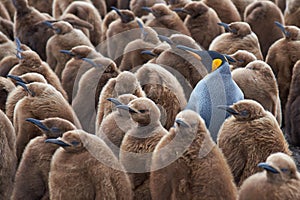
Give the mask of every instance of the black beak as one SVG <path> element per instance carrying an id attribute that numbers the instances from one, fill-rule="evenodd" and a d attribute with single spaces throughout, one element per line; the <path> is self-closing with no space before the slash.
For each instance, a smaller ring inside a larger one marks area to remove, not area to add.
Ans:
<path id="1" fill-rule="evenodd" d="M 115 104 L 116 106 L 123 105 L 118 99 L 114 98 L 108 98 L 107 100 Z"/>
<path id="2" fill-rule="evenodd" d="M 59 139 L 47 139 L 46 138 L 45 143 L 51 143 L 56 144 L 62 147 L 72 146 L 68 144 Z"/>
<path id="3" fill-rule="evenodd" d="M 200 56 L 201 58 L 201 51 L 196 49 L 191 48 L 183 45 L 177 45 L 176 48 L 186 51 L 194 53 Z"/>
<path id="4" fill-rule="evenodd" d="M 162 35 L 158 35 L 158 37 L 162 42 L 166 42 L 171 45 L 175 44 L 167 37 Z"/>
<path id="5" fill-rule="evenodd" d="M 48 27 L 52 29 L 54 29 L 51 22 L 49 21 L 43 21 L 43 25 L 44 24 Z"/>
<path id="6" fill-rule="evenodd" d="M 127 23 L 129 21 L 128 16 L 127 16 L 122 13 L 121 13 L 119 9 L 113 6 L 110 8 L 115 11 L 116 11 L 116 12 L 119 16 L 120 17 L 122 22 L 125 23 Z"/>
<path id="7" fill-rule="evenodd" d="M 187 123 L 180 119 L 176 119 L 175 122 L 181 126 L 184 127 L 189 128 L 190 127 Z"/>
<path id="8" fill-rule="evenodd" d="M 116 106 L 116 108 L 126 110 L 130 112 L 131 113 L 139 113 L 139 112 L 133 109 L 127 105 L 120 105 Z"/>
<path id="9" fill-rule="evenodd" d="M 230 56 L 226 54 L 224 54 L 224 55 L 227 60 L 227 61 L 233 63 L 237 61 Z"/>
<path id="10" fill-rule="evenodd" d="M 221 109 L 226 111 L 232 115 L 239 115 L 239 113 L 235 110 L 229 106 L 224 105 L 220 105 L 216 107 L 219 109 Z"/>
<path id="11" fill-rule="evenodd" d="M 180 12 L 188 14 L 190 13 L 183 8 L 174 8 L 173 11 L 176 12 Z"/>
<path id="12" fill-rule="evenodd" d="M 221 22 L 220 23 L 216 23 L 219 25 L 224 27 L 227 32 L 237 33 L 238 32 L 234 29 L 231 29 L 227 23 Z"/>
<path id="13" fill-rule="evenodd" d="M 8 74 L 7 77 L 12 79 L 18 82 L 20 82 L 26 84 L 28 84 L 22 80 L 19 76 L 16 76 Z"/>
<path id="14" fill-rule="evenodd" d="M 103 67 L 103 65 L 95 63 L 92 59 L 86 58 L 81 58 L 82 60 L 90 64 L 94 67 Z"/>
<path id="15" fill-rule="evenodd" d="M 144 37 L 145 39 L 148 34 L 145 30 L 143 25 L 141 21 L 140 20 L 136 20 L 139 26 L 139 28 L 140 28 L 143 35 L 143 39 Z"/>
<path id="16" fill-rule="evenodd" d="M 25 83 L 17 81 L 16 84 L 17 85 L 18 85 L 24 88 L 26 92 L 29 92 L 27 93 L 33 97 L 35 96 L 35 93 L 34 92 L 29 90 Z"/>
<path id="17" fill-rule="evenodd" d="M 71 52 L 72 51 L 66 50 L 60 50 L 60 53 L 66 54 L 71 56 L 73 57 L 76 55 Z"/>
<path id="18" fill-rule="evenodd" d="M 263 163 L 259 163 L 258 166 L 259 167 L 264 169 L 270 172 L 276 174 L 280 172 L 273 167 L 266 163 L 262 162 Z"/>
<path id="19" fill-rule="evenodd" d="M 32 123 L 38 127 L 42 130 L 47 132 L 51 131 L 47 128 L 49 127 L 47 127 L 39 120 L 32 118 L 27 118 L 26 120 L 27 122 L 31 122 Z"/>
<path id="20" fill-rule="evenodd" d="M 144 54 L 149 55 L 153 57 L 157 57 L 158 56 L 151 51 L 149 50 L 144 50 L 140 52 L 142 53 L 140 54 Z"/>
<path id="21" fill-rule="evenodd" d="M 290 37 L 290 33 L 287 31 L 286 30 L 284 26 L 280 23 L 277 21 L 275 21 L 275 25 L 278 26 L 287 38 Z"/>
<path id="22" fill-rule="evenodd" d="M 153 10 L 149 7 L 143 7 L 140 9 L 147 11 L 147 12 L 151 12 L 152 14 Z"/>

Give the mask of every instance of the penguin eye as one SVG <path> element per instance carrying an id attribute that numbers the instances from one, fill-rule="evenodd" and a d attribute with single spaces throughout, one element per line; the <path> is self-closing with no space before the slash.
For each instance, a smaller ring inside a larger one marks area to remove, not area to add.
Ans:
<path id="1" fill-rule="evenodd" d="M 62 131 L 60 129 L 56 127 L 52 127 L 50 130 L 52 131 L 50 132 L 57 133 Z"/>
<path id="2" fill-rule="evenodd" d="M 244 110 L 240 112 L 240 115 L 243 116 L 248 116 L 249 114 L 250 113 L 246 110 Z"/>
<path id="3" fill-rule="evenodd" d="M 288 170 L 287 168 L 281 168 L 280 170 L 285 173 L 289 171 Z"/>
<path id="4" fill-rule="evenodd" d="M 147 110 L 139 110 L 140 113 L 146 113 Z"/>
<path id="5" fill-rule="evenodd" d="M 80 143 L 77 141 L 73 141 L 70 143 L 74 146 L 76 146 Z"/>

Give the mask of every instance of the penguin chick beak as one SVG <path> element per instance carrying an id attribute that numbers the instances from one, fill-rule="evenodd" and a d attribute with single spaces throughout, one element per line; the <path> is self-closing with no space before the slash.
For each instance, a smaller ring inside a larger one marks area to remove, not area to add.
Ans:
<path id="1" fill-rule="evenodd" d="M 140 52 L 142 53 L 140 54 L 144 54 L 149 55 L 153 57 L 157 57 L 157 54 L 154 54 L 152 51 L 148 50 L 144 50 Z"/>
<path id="2" fill-rule="evenodd" d="M 236 60 L 230 56 L 226 54 L 223 54 L 227 60 L 227 61 L 232 63 L 236 62 Z"/>
<path id="3" fill-rule="evenodd" d="M 12 79 L 18 82 L 25 83 L 23 84 L 28 84 L 26 82 L 22 80 L 19 76 L 16 76 L 8 74 L 7 77 Z"/>
<path id="4" fill-rule="evenodd" d="M 176 48 L 189 52 L 195 57 L 200 60 L 202 60 L 201 53 L 202 55 L 201 51 L 200 51 L 196 49 L 191 48 L 183 45 L 177 45 Z"/>
<path id="5" fill-rule="evenodd" d="M 224 105 L 220 105 L 216 107 L 219 109 L 221 109 L 226 111 L 232 115 L 239 115 L 239 112 L 238 112 L 234 109 L 229 106 Z"/>
<path id="6" fill-rule="evenodd" d="M 282 24 L 277 21 L 275 21 L 275 25 L 279 27 L 286 37 L 287 38 L 291 37 L 290 36 L 290 34 L 285 28 Z"/>
<path id="7" fill-rule="evenodd" d="M 65 147 L 72 146 L 68 144 L 59 139 L 47 139 L 46 138 L 45 143 L 51 143 L 56 144 L 62 147 Z"/>
<path id="8" fill-rule="evenodd" d="M 21 48 L 21 43 L 18 37 L 15 37 L 15 43 L 16 41 L 17 50 L 16 48 L 17 52 L 16 55 L 18 59 L 23 59 L 22 54 L 21 56 L 21 52 L 23 52 L 23 50 Z"/>
<path id="9" fill-rule="evenodd" d="M 44 131 L 48 132 L 51 130 L 49 128 L 44 125 L 41 121 L 33 118 L 27 118 L 26 121 L 29 122 L 30 122 L 38 127 Z"/>
<path id="10" fill-rule="evenodd" d="M 116 106 L 116 108 L 126 110 L 130 112 L 131 113 L 139 113 L 139 112 L 132 108 L 127 105 L 122 105 L 124 104 Z"/>
<path id="11" fill-rule="evenodd" d="M 152 12 L 154 11 L 149 7 L 142 7 L 141 9 L 145 11 L 153 13 Z"/>
<path id="12" fill-rule="evenodd" d="M 29 90 L 25 83 L 17 81 L 16 84 L 17 85 L 18 85 L 24 88 L 26 92 L 29 92 L 27 93 L 33 97 L 35 96 L 35 93 L 33 91 Z"/>
<path id="13" fill-rule="evenodd" d="M 57 21 L 51 21 L 53 22 L 49 21 L 43 21 L 42 23 L 46 25 L 48 27 L 52 29 L 58 34 L 62 31 L 58 28 L 55 28 L 52 23 Z"/>
<path id="14" fill-rule="evenodd" d="M 107 98 L 107 100 L 115 104 L 116 106 L 123 105 L 118 99 L 114 98 Z"/>
<path id="15" fill-rule="evenodd" d="M 81 58 L 82 60 L 90 64 L 94 67 L 103 67 L 103 65 L 95 63 L 92 59 L 86 58 Z"/>
<path id="16" fill-rule="evenodd" d="M 266 170 L 270 172 L 275 174 L 279 173 L 279 171 L 273 167 L 266 163 L 262 162 L 263 163 L 259 163 L 257 166 Z"/>
<path id="17" fill-rule="evenodd" d="M 175 122 L 180 126 L 187 128 L 191 127 L 185 122 L 181 119 L 176 119 Z"/>
<path id="18" fill-rule="evenodd" d="M 188 14 L 190 14 L 188 11 L 183 8 L 174 8 L 173 11 L 176 12 L 180 12 Z"/>
<path id="19" fill-rule="evenodd" d="M 162 42 L 166 42 L 170 45 L 171 45 L 175 44 L 166 36 L 160 35 L 158 35 L 158 37 Z"/>
<path id="20" fill-rule="evenodd" d="M 122 22 L 125 23 L 129 23 L 127 22 L 131 21 L 127 15 L 125 15 L 121 12 L 120 11 L 119 9 L 113 6 L 110 8 L 115 11 L 116 11 L 116 12 L 119 16 L 120 17 Z"/>
<path id="21" fill-rule="evenodd" d="M 140 20 L 136 20 L 139 26 L 139 27 L 141 30 L 143 37 L 144 38 L 146 38 L 148 34 L 145 30 L 143 24 Z"/>
<path id="22" fill-rule="evenodd" d="M 230 32 L 235 34 L 238 32 L 234 29 L 231 29 L 227 23 L 221 22 L 220 23 L 216 23 L 219 25 L 224 27 L 227 32 Z"/>
<path id="23" fill-rule="evenodd" d="M 76 55 L 71 52 L 72 51 L 66 50 L 61 50 L 58 52 L 69 55 L 73 57 Z"/>

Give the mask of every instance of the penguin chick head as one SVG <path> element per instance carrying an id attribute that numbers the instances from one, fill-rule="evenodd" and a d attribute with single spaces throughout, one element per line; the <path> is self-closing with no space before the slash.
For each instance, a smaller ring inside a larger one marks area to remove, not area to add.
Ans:
<path id="1" fill-rule="evenodd" d="M 117 106 L 117 108 L 128 110 L 130 114 L 133 121 L 137 122 L 139 126 L 145 126 L 159 123 L 160 117 L 160 111 L 156 104 L 151 100 L 147 98 L 138 98 L 136 99 L 131 101 L 127 106 L 125 105 Z"/>
<path id="2" fill-rule="evenodd" d="M 130 94 L 123 94 L 119 96 L 117 97 L 119 98 L 108 98 L 107 100 L 113 103 L 115 106 L 126 105 L 131 101 L 135 99 L 136 99 L 138 98 L 134 95 Z M 128 111 L 126 110 L 121 109 L 117 109 L 117 111 L 118 111 L 120 115 L 125 116 L 129 115 L 128 114 Z"/>
<path id="3" fill-rule="evenodd" d="M 71 130 L 75 130 L 76 128 L 72 123 L 67 120 L 61 118 L 55 117 L 53 118 L 49 118 L 42 120 L 40 120 L 32 118 L 27 118 L 26 121 L 29 122 L 30 122 L 39 128 L 47 137 L 48 138 L 56 138 L 61 137 L 63 133 L 68 131 Z"/>
<path id="4" fill-rule="evenodd" d="M 88 57 L 91 52 L 95 50 L 94 49 L 88 46 L 84 45 L 78 45 L 80 46 L 73 47 L 70 51 L 74 56 L 77 59 L 82 59 L 80 58 Z"/>
<path id="5" fill-rule="evenodd" d="M 111 9 L 115 11 L 116 11 L 116 12 L 120 18 L 123 24 L 124 22 L 125 24 L 130 22 L 134 20 L 135 18 L 135 16 L 133 12 L 129 10 L 120 10 L 117 8 L 112 6 Z"/>
<path id="6" fill-rule="evenodd" d="M 259 162 L 258 167 L 265 169 L 267 173 L 267 177 L 270 182 L 277 183 L 284 183 L 290 181 L 291 179 L 295 179 L 300 182 L 300 177 L 298 172 L 297 171 L 296 165 L 294 161 L 291 157 L 286 154 L 279 152 L 277 153 L 272 154 L 267 158 L 266 162 L 260 163 Z"/>
<path id="7" fill-rule="evenodd" d="M 300 29 L 296 26 L 285 26 L 280 23 L 276 21 L 275 23 L 276 27 L 277 25 L 283 33 L 286 39 L 291 40 L 300 40 Z"/>
<path id="8" fill-rule="evenodd" d="M 241 121 L 249 121 L 253 120 L 258 119 L 265 116 L 267 114 L 262 106 L 262 105 L 257 102 L 256 101 L 247 99 L 248 100 L 243 100 L 239 101 L 231 106 L 219 106 L 217 107 L 221 109 L 225 109 L 225 110 L 236 118 L 236 120 Z"/>
<path id="9" fill-rule="evenodd" d="M 48 21 L 45 21 L 44 24 L 45 24 L 52 29 L 53 29 L 56 34 L 65 34 L 71 32 L 73 30 L 73 26 L 69 23 L 65 21 L 60 21 L 52 22 L 52 23 Z"/>
<path id="10" fill-rule="evenodd" d="M 36 68 L 40 67 L 40 66 L 42 63 L 42 61 L 39 56 L 35 51 L 29 50 L 24 51 L 20 52 L 21 58 L 19 62 L 22 67 L 25 67 L 33 69 Z"/>
<path id="11" fill-rule="evenodd" d="M 191 2 L 187 4 L 186 3 L 185 7 L 181 8 L 175 8 L 174 11 L 177 12 L 181 12 L 185 13 L 189 15 L 193 18 L 196 18 L 202 15 L 208 11 L 209 9 L 209 7 L 205 4 L 202 2 Z"/>
<path id="12" fill-rule="evenodd" d="M 137 79 L 135 75 L 132 73 L 128 71 L 123 71 L 125 72 L 121 72 L 116 78 L 115 91 L 117 94 L 118 95 L 126 94 L 126 93 L 130 94 L 134 94 L 138 88 L 139 84 Z"/>
<path id="13" fill-rule="evenodd" d="M 156 3 L 158 4 L 154 4 L 151 8 L 147 7 L 143 7 L 141 8 L 147 11 L 152 13 L 154 17 L 159 18 L 163 16 L 172 14 L 172 12 L 168 7 L 168 6 L 162 3 Z"/>
<path id="14" fill-rule="evenodd" d="M 62 137 L 55 139 L 49 139 L 45 140 L 45 143 L 51 143 L 56 144 L 62 147 L 63 147 L 66 152 L 74 153 L 79 152 L 86 150 L 82 141 L 81 140 L 79 132 L 76 131 L 78 130 L 74 130 L 66 132 L 65 132 Z"/>

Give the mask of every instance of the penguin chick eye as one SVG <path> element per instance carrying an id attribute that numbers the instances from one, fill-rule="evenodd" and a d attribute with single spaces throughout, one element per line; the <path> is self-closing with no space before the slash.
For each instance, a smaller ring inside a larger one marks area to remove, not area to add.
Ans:
<path id="1" fill-rule="evenodd" d="M 72 141 L 71 143 L 73 146 L 77 146 L 80 142 L 76 141 Z"/>
<path id="2" fill-rule="evenodd" d="M 289 171 L 287 168 L 284 168 L 280 169 L 283 173 L 285 173 Z"/>
<path id="3" fill-rule="evenodd" d="M 242 116 L 246 116 L 245 117 L 249 115 L 249 112 L 246 110 L 244 110 L 240 112 L 241 117 Z"/>
<path id="4" fill-rule="evenodd" d="M 148 111 L 146 110 L 139 110 L 140 113 L 146 113 Z"/>
<path id="5" fill-rule="evenodd" d="M 55 127 L 54 127 L 50 129 L 52 131 L 50 132 L 57 133 L 62 131 L 58 128 L 56 127 Z"/>

